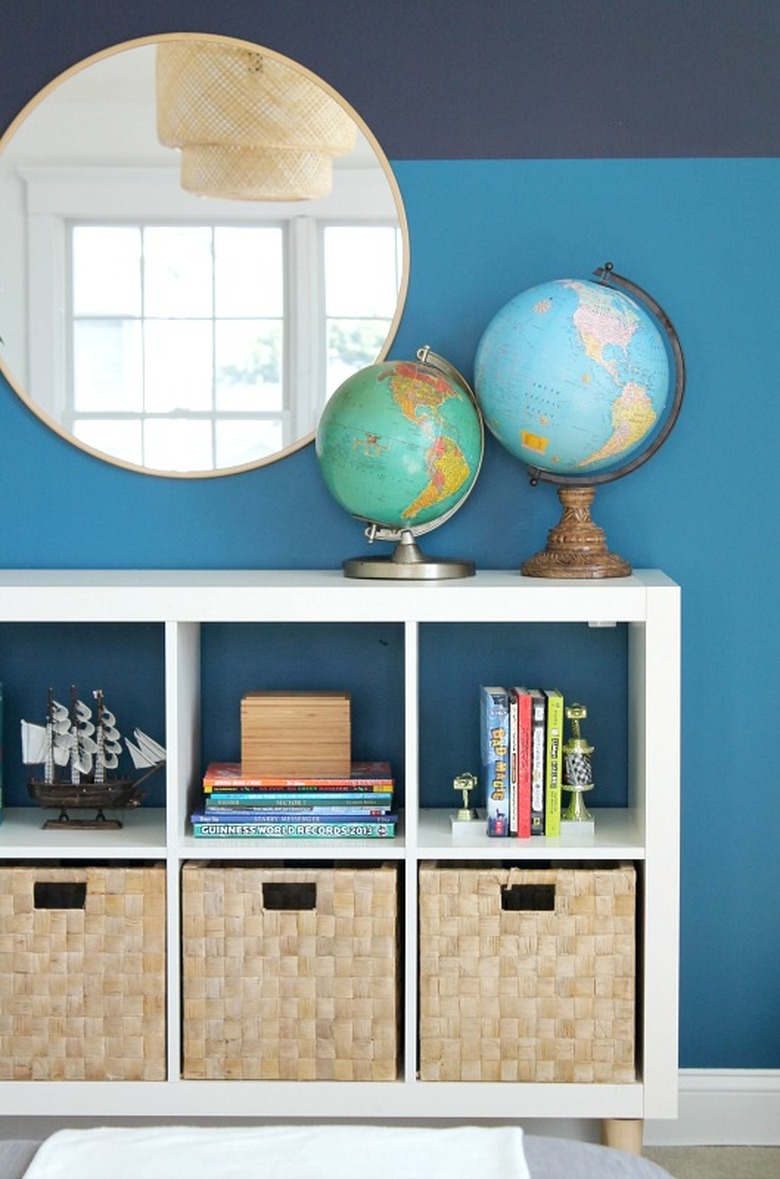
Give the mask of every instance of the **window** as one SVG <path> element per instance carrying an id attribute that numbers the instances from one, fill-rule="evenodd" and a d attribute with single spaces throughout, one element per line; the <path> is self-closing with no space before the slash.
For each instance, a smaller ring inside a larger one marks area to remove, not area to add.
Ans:
<path id="1" fill-rule="evenodd" d="M 195 198 L 181 189 L 178 171 L 159 167 L 40 167 L 30 164 L 19 170 L 26 188 L 26 237 L 29 308 L 22 350 L 15 341 L 14 373 L 45 415 L 85 445 L 124 462 L 162 472 L 214 472 L 255 463 L 304 441 L 314 431 L 325 399 L 349 373 L 373 361 L 386 346 L 405 284 L 405 246 L 392 189 L 378 166 L 336 169 L 331 196 L 310 202 L 231 202 Z"/>
<path id="2" fill-rule="evenodd" d="M 391 327 L 403 263 L 399 229 L 384 225 L 313 224 L 304 218 L 286 225 L 70 224 L 70 370 L 64 418 L 66 428 L 84 443 L 132 464 L 160 470 L 210 470 L 241 466 L 282 449 L 303 431 L 293 391 L 300 382 L 329 395 L 353 372 L 375 360 Z"/>
<path id="3" fill-rule="evenodd" d="M 134 464 L 166 470 L 211 469 L 242 465 L 282 447 L 287 400 L 283 386 L 284 300 L 283 230 L 280 226 L 158 225 L 74 225 L 71 229 L 71 378 L 66 414 L 67 428 L 84 442 Z"/>
<path id="4" fill-rule="evenodd" d="M 402 266 L 400 235 L 396 227 L 331 225 L 324 228 L 325 313 L 327 366 L 326 387 L 331 393 L 353 372 L 373 362 L 380 352 L 395 310 Z"/>

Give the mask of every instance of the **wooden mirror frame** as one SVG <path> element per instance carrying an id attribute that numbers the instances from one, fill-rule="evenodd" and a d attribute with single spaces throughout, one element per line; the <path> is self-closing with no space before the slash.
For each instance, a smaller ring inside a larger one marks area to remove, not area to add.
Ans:
<path id="1" fill-rule="evenodd" d="M 116 44 L 77 63 L 53 79 L 22 109 L 0 138 L 0 160 L 30 115 L 66 82 L 95 64 L 107 61 L 125 52 L 145 46 L 154 46 L 166 41 L 210 40 L 262 53 L 270 58 L 287 64 L 319 86 L 347 112 L 373 153 L 383 173 L 395 208 L 402 244 L 402 262 L 395 313 L 376 361 L 384 359 L 392 346 L 403 311 L 409 282 L 409 233 L 401 193 L 390 165 L 376 138 L 357 112 L 331 87 L 319 77 L 291 59 L 268 48 L 231 37 L 216 37 L 196 32 L 143 37 Z M 217 477 L 249 471 L 279 460 L 309 444 L 314 438 L 316 422 L 306 432 L 277 451 L 241 465 L 214 469 L 181 471 L 140 466 L 101 450 L 74 436 L 47 410 L 37 403 L 34 391 L 13 373 L 3 348 L 0 344 L 0 372 L 12 389 L 38 418 L 67 441 L 95 457 L 111 464 L 145 474 L 176 478 L 194 478 Z M 24 287 L 28 278 L 28 266 L 25 258 L 23 278 L 5 279 L 6 290 L 18 290 Z M 29 332 L 28 314 L 24 316 L 25 335 Z M 0 324 L 0 340 L 7 335 Z M 296 395 L 295 387 L 290 394 Z"/>

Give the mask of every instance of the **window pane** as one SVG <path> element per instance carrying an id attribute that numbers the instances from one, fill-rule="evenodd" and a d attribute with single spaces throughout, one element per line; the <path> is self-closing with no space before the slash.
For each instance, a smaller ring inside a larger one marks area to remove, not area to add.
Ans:
<path id="1" fill-rule="evenodd" d="M 218 411 L 242 411 L 267 412 L 282 410 L 282 328 L 280 323 L 253 320 L 245 321 L 240 320 L 216 324 L 216 403 Z"/>
<path id="2" fill-rule="evenodd" d="M 155 413 L 210 411 L 212 407 L 212 331 L 210 322 L 175 321 L 150 321 L 145 324 L 145 350 L 146 412 Z"/>
<path id="3" fill-rule="evenodd" d="M 216 315 L 220 317 L 282 317 L 284 304 L 283 267 L 283 231 L 277 227 L 252 228 L 242 227 L 218 227 L 215 231 L 215 289 Z"/>
<path id="4" fill-rule="evenodd" d="M 87 226 L 74 226 L 72 234 L 72 268 L 73 310 L 75 315 L 139 315 L 141 310 L 141 235 L 139 227 Z"/>
<path id="5" fill-rule="evenodd" d="M 74 323 L 73 352 L 73 373 L 74 409 L 78 412 L 141 412 L 143 408 L 141 322 L 117 319 L 113 320 L 79 320 Z"/>
<path id="6" fill-rule="evenodd" d="M 398 295 L 398 284 L 396 231 L 393 227 L 347 226 L 328 226 L 324 232 L 325 283 L 326 289 L 326 314 L 333 317 L 365 317 L 378 316 L 391 320 L 395 311 Z"/>
<path id="7" fill-rule="evenodd" d="M 281 449 L 284 444 L 282 433 L 282 423 L 278 420 L 251 420 L 243 421 L 235 420 L 219 422 L 216 427 L 217 445 L 217 467 L 238 466 L 257 461 Z"/>
<path id="8" fill-rule="evenodd" d="M 210 316 L 212 312 L 212 235 L 209 227 L 153 227 L 144 229 L 144 309 L 146 315 L 165 317 Z"/>
<path id="9" fill-rule="evenodd" d="M 141 465 L 143 461 L 141 424 L 140 420 L 125 419 L 102 421 L 98 419 L 76 421 L 74 429 L 74 433 L 77 438 L 98 450 L 126 462 Z"/>
<path id="10" fill-rule="evenodd" d="M 159 419 L 147 419 L 144 423 L 144 438 L 145 464 L 159 470 L 180 471 L 213 469 L 212 426 L 209 420 L 203 421 Z"/>
<path id="11" fill-rule="evenodd" d="M 371 319 L 366 321 L 358 320 L 329 320 L 327 326 L 327 360 L 326 387 L 331 394 L 348 377 L 361 368 L 373 363 L 380 352 L 390 325 L 389 320 L 383 322 Z"/>

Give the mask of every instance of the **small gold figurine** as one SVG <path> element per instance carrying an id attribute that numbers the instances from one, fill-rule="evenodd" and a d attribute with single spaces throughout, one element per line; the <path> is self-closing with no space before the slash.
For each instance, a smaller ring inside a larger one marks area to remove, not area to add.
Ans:
<path id="1" fill-rule="evenodd" d="M 584 705 L 576 703 L 566 708 L 566 718 L 571 722 L 571 735 L 563 748 L 564 764 L 563 789 L 571 793 L 570 801 L 561 821 L 576 823 L 593 823 L 593 817 L 587 809 L 583 799 L 583 793 L 594 788 L 591 761 L 591 756 L 595 749 L 582 736 L 580 722 L 587 718 L 587 710 Z"/>
<path id="2" fill-rule="evenodd" d="M 476 776 L 469 772 L 465 772 L 454 778 L 453 785 L 454 789 L 462 792 L 462 806 L 457 813 L 456 817 L 458 822 L 470 821 L 477 819 L 477 811 L 470 806 L 469 797 L 469 792 L 476 788 L 478 780 Z"/>

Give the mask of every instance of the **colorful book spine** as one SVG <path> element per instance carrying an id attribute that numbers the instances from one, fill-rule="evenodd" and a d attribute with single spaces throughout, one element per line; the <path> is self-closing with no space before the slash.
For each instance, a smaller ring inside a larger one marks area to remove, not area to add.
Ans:
<path id="1" fill-rule="evenodd" d="M 0 683 L 0 824 L 3 820 L 3 809 L 4 805 L 3 794 L 3 744 L 2 740 L 3 724 L 3 690 L 2 683 Z"/>
<path id="2" fill-rule="evenodd" d="M 203 789 L 208 792 L 218 789 L 239 790 L 278 790 L 321 789 L 334 791 L 340 789 L 360 791 L 376 790 L 385 791 L 393 787 L 393 778 L 389 762 L 353 762 L 350 776 L 342 777 L 292 777 L 256 774 L 243 774 L 240 762 L 213 762 L 208 765 L 203 778 Z"/>
<path id="3" fill-rule="evenodd" d="M 216 815 L 206 812 L 194 812 L 189 819 L 193 824 L 198 823 L 216 824 L 257 823 L 297 824 L 306 823 L 320 824 L 325 823 L 353 824 L 358 823 L 397 823 L 397 815 L 391 813 L 367 814 L 357 817 L 353 814 L 336 811 L 329 815 L 313 812 L 280 813 L 276 811 L 236 811 Z"/>
<path id="4" fill-rule="evenodd" d="M 285 782 L 267 782 L 233 781 L 225 780 L 219 781 L 203 780 L 203 792 L 208 794 L 243 793 L 291 793 L 295 794 L 303 792 L 313 794 L 318 793 L 367 795 L 386 792 L 393 789 L 393 782 L 385 780 L 373 782 L 354 780 L 350 782 L 329 780 L 318 781 L 310 780 L 289 780 Z"/>
<path id="5" fill-rule="evenodd" d="M 546 723 L 546 713 L 547 699 L 541 691 L 535 689 L 531 690 L 532 707 L 531 754 L 531 836 L 540 836 L 545 834 L 544 809 L 545 785 Z"/>
<path id="6" fill-rule="evenodd" d="M 335 822 L 269 823 L 230 823 L 194 822 L 193 833 L 197 838 L 228 838 L 293 839 L 297 838 L 352 839 L 392 838 L 395 834 L 395 823 Z"/>
<path id="7" fill-rule="evenodd" d="M 203 794 L 209 806 L 229 806 L 256 804 L 266 807 L 272 806 L 295 807 L 311 807 L 312 804 L 341 806 L 348 803 L 354 805 L 365 802 L 367 806 L 374 808 L 391 804 L 393 796 L 391 792 L 373 792 L 366 794 L 358 792 L 320 792 L 316 791 L 278 792 L 270 791 L 232 791 Z"/>
<path id="8" fill-rule="evenodd" d="M 480 698 L 481 757 L 484 780 L 485 804 L 487 819 L 487 834 L 493 837 L 508 836 L 509 828 L 509 718 L 508 695 L 504 688 L 482 686 Z"/>
<path id="9" fill-rule="evenodd" d="M 545 809 L 544 832 L 547 836 L 560 836 L 561 806 L 562 756 L 564 713 L 564 703 L 562 694 L 556 690 L 547 690 L 545 694 L 547 702 L 545 785 Z"/>
<path id="10" fill-rule="evenodd" d="M 337 814 L 361 817 L 387 814 L 391 809 L 391 802 L 378 806 L 359 804 L 348 804 L 344 805 L 339 802 L 323 805 L 313 805 L 307 801 L 289 803 L 285 801 L 279 804 L 264 802 L 251 803 L 237 802 L 215 805 L 204 798 L 202 806 L 203 813 L 212 818 L 238 813 L 249 815 L 264 813 L 299 815 L 304 813 L 308 814 L 330 816 Z"/>
<path id="11" fill-rule="evenodd" d="M 509 836 L 517 836 L 518 832 L 518 700 L 515 689 L 509 689 L 508 694 L 509 722 Z"/>
<path id="12" fill-rule="evenodd" d="M 528 838 L 531 834 L 531 745 L 532 723 L 532 695 L 524 686 L 511 689 L 516 702 L 515 763 L 517 810 L 517 829 L 516 833 L 519 838 Z"/>

